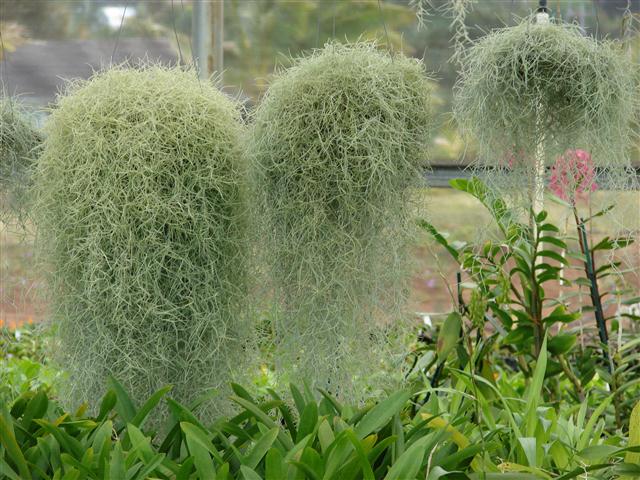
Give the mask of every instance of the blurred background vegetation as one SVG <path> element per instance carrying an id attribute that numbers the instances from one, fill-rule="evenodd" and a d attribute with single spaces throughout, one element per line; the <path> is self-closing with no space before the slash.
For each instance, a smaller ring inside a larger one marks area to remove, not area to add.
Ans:
<path id="1" fill-rule="evenodd" d="M 230 94 L 244 97 L 249 105 L 254 104 L 265 90 L 274 68 L 287 65 L 290 58 L 332 40 L 376 39 L 383 48 L 391 48 L 422 59 L 436 82 L 437 108 L 441 114 L 440 129 L 433 139 L 432 164 L 464 164 L 474 155 L 473 147 L 464 144 L 450 119 L 452 88 L 456 80 L 458 66 L 451 60 L 454 50 L 452 21 L 457 17 L 447 0 L 287 0 L 224 0 L 224 89 Z M 0 77 L 10 95 L 17 95 L 43 117 L 65 79 L 91 75 L 91 69 L 108 64 L 112 55 L 118 61 L 146 51 L 149 58 L 191 63 L 192 5 L 191 0 L 0 0 L 0 30 L 2 34 Z M 640 37 L 637 33 L 640 16 L 640 0 L 549 0 L 553 15 L 580 25 L 586 34 L 601 38 L 623 39 L 631 60 L 640 62 Z M 0 229 L 0 322 L 25 321 L 38 318 L 38 275 L 33 271 L 30 241 L 23 242 L 23 234 Z M 478 204 L 451 190 L 433 191 L 425 201 L 434 215 L 433 223 L 442 230 L 451 232 L 452 237 L 470 240 L 487 220 Z M 515 24 L 536 9 L 538 0 L 461 0 L 453 3 L 470 5 L 464 21 L 470 40 L 478 38 L 491 29 Z M 422 247 L 417 249 L 416 261 L 419 273 L 414 280 L 415 311 L 442 311 L 448 308 L 450 300 L 444 287 L 443 276 L 451 281 L 454 267 L 443 260 L 442 264 Z M 625 197 L 622 203 L 640 205 L 640 193 L 634 192 Z M 417 4 L 423 5 L 427 15 L 417 18 Z M 639 144 L 633 152 L 634 163 L 640 164 Z M 45 90 L 44 96 L 35 90 L 38 86 Z M 43 81 L 33 83 L 34 77 Z"/>
<path id="2" fill-rule="evenodd" d="M 423 59 L 427 69 L 438 82 L 438 108 L 445 117 L 450 110 L 452 87 L 455 82 L 457 66 L 450 60 L 453 54 L 452 20 L 455 15 L 445 0 L 298 0 L 224 0 L 224 84 L 229 93 L 240 93 L 253 103 L 265 89 L 270 75 L 278 65 L 286 66 L 290 57 L 334 39 L 341 40 L 376 39 L 384 46 Z M 11 86 L 11 60 L 20 57 L 20 47 L 32 42 L 93 40 L 110 47 L 127 39 L 159 39 L 169 42 L 177 60 L 189 63 L 191 58 L 192 1 L 186 0 L 133 0 L 116 2 L 112 0 L 3 0 L 0 13 L 5 56 L 9 64 L 4 66 L 4 81 Z M 619 38 L 624 35 L 629 39 L 629 54 L 637 60 L 640 56 L 640 38 L 629 34 L 636 26 L 624 12 L 640 15 L 640 0 L 552 0 L 548 3 L 555 15 L 580 25 L 586 34 L 602 38 Z M 533 0 L 467 0 L 469 7 L 465 20 L 470 40 L 477 38 L 492 28 L 512 25 L 535 9 L 538 2 Z M 464 147 L 452 125 L 444 117 L 441 132 L 434 138 L 436 163 L 454 162 L 464 154 Z M 422 5 L 427 13 L 420 27 L 417 17 L 418 5 Z M 90 59 L 94 68 L 104 64 L 107 58 Z M 31 92 L 18 91 L 27 102 Z M 56 76 L 65 77 L 66 71 L 58 71 Z"/>

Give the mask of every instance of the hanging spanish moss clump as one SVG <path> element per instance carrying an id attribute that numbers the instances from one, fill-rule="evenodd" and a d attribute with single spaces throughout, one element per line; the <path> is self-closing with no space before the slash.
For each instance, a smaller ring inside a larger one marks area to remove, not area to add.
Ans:
<path id="1" fill-rule="evenodd" d="M 374 44 L 330 45 L 294 62 L 294 66 L 278 74 L 256 112 L 250 148 L 257 173 L 256 190 L 264 223 L 264 249 L 279 307 L 275 322 L 277 371 L 295 381 L 307 381 L 342 396 L 354 396 L 354 386 L 363 374 L 376 370 L 382 361 L 391 358 L 392 340 L 402 322 L 400 308 L 405 297 L 406 250 L 411 238 L 414 188 L 422 185 L 426 150 L 432 119 L 430 82 L 418 61 L 378 51 Z"/>
<path id="2" fill-rule="evenodd" d="M 0 220 L 4 223 L 12 223 L 17 222 L 21 224 L 26 220 L 29 188 L 32 169 L 38 156 L 43 139 L 41 131 L 37 129 L 29 119 L 22 106 L 13 99 L 7 98 L 0 98 Z"/>
<path id="3" fill-rule="evenodd" d="M 161 386 L 173 384 L 172 397 L 188 403 L 210 387 L 224 389 L 241 364 L 243 353 L 243 306 L 246 296 L 246 228 L 245 167 L 239 145 L 243 131 L 237 106 L 208 82 L 199 83 L 195 72 L 149 65 L 140 69 L 114 68 L 95 75 L 91 80 L 73 85 L 60 99 L 46 126 L 48 136 L 35 179 L 38 244 L 47 264 L 52 323 L 58 332 L 60 354 L 56 356 L 71 377 L 67 401 L 95 400 L 105 392 L 107 376 L 114 375 L 139 402 Z M 221 408 L 219 400 L 210 411 Z"/>
<path id="4" fill-rule="evenodd" d="M 626 182 L 632 133 L 631 125 L 636 117 L 639 102 L 637 66 L 630 63 L 617 43 L 599 41 L 583 35 L 578 27 L 562 23 L 537 24 L 530 18 L 518 25 L 494 31 L 475 43 L 466 53 L 460 79 L 455 88 L 454 113 L 462 132 L 476 143 L 479 155 L 476 166 L 480 174 L 491 184 L 516 196 L 530 192 L 530 183 L 542 168 L 536 169 L 536 160 L 548 168 L 568 150 L 581 149 L 590 152 L 597 168 L 606 175 L 609 183 Z"/>

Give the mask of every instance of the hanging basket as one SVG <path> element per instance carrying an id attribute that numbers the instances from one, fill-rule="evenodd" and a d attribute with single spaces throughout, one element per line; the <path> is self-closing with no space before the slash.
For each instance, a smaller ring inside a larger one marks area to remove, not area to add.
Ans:
<path id="1" fill-rule="evenodd" d="M 585 35 L 577 26 L 561 23 L 537 24 L 530 18 L 516 26 L 496 30 L 475 43 L 467 52 L 460 78 L 455 88 L 454 115 L 464 135 L 475 141 L 482 165 L 515 167 L 520 161 L 529 164 L 536 155 L 542 155 L 547 166 L 568 149 L 583 149 L 591 152 L 596 166 L 622 166 L 628 164 L 627 152 L 639 101 L 638 68 L 629 62 L 616 42 L 598 41 Z"/>

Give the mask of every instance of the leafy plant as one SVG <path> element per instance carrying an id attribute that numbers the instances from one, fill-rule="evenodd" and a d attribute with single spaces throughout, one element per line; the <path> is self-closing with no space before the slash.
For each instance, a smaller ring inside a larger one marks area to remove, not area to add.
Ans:
<path id="1" fill-rule="evenodd" d="M 0 329 L 0 403 L 8 404 L 25 392 L 44 389 L 55 391 L 58 385 L 65 379 L 65 375 L 49 362 L 45 357 L 44 344 L 49 340 L 47 336 L 37 328 L 29 326 L 25 326 L 19 329 L 11 330 L 4 328 Z"/>
<path id="2" fill-rule="evenodd" d="M 422 220 L 421 225 L 454 257 L 473 282 L 470 287 L 473 291 L 470 302 L 461 306 L 472 323 L 478 330 L 478 336 L 484 335 L 484 327 L 487 320 L 495 319 L 500 323 L 499 328 L 506 333 L 501 343 L 514 347 L 514 353 L 527 355 L 534 359 L 540 354 L 543 340 L 549 328 L 556 323 L 566 323 L 576 319 L 579 314 L 566 311 L 566 306 L 554 298 L 547 298 L 544 287 L 547 282 L 560 282 L 562 265 L 568 265 L 568 260 L 552 248 L 556 247 L 567 249 L 566 243 L 556 235 L 560 230 L 547 221 L 547 213 L 543 211 L 533 217 L 534 225 L 530 226 L 519 222 L 509 209 L 506 202 L 492 192 L 476 177 L 468 181 L 460 179 L 451 181 L 452 188 L 469 193 L 478 199 L 492 214 L 500 233 L 499 241 L 487 240 L 478 250 L 471 244 L 452 244 L 428 222 Z M 551 351 L 561 355 L 567 352 L 575 341 L 575 336 L 564 336 L 550 339 Z M 555 307 L 551 313 L 544 313 L 550 306 Z"/>
<path id="3" fill-rule="evenodd" d="M 597 471 L 607 479 L 619 473 L 637 474 L 637 465 L 620 462 L 625 454 L 640 452 L 640 447 L 623 447 L 619 438 L 603 443 L 600 410 L 587 420 L 583 406 L 577 414 L 559 414 L 535 401 L 544 373 L 544 353 L 527 396 L 528 404 L 504 397 L 494 402 L 470 395 L 468 373 L 458 372 L 458 393 L 446 397 L 436 396 L 416 414 L 410 414 L 412 393 L 400 390 L 365 408 L 349 407 L 323 391 L 320 402 L 310 391 L 291 386 L 292 405 L 285 404 L 273 390 L 267 398 L 257 399 L 239 385 L 233 385 L 233 400 L 239 407 L 237 414 L 204 424 L 185 406 L 168 397 L 170 386 L 158 390 L 142 404 L 136 404 L 117 381 L 110 379 L 110 389 L 103 398 L 95 416 L 85 416 L 86 404 L 74 413 L 63 411 L 44 391 L 26 393 L 3 410 L 0 416 L 0 468 L 8 479 L 54 478 L 207 479 L 269 480 L 294 479 L 365 479 L 406 480 L 420 478 L 500 479 L 575 478 L 588 471 Z M 160 434 L 147 427 L 161 401 L 167 402 L 172 415 Z M 476 402 L 482 403 L 485 423 L 495 422 L 491 432 L 482 432 L 472 413 Z"/>
<path id="4" fill-rule="evenodd" d="M 419 61 L 382 51 L 367 43 L 344 45 L 333 43 L 293 62 L 294 66 L 278 74 L 255 113 L 250 149 L 256 172 L 256 194 L 261 208 L 258 216 L 263 219 L 264 252 L 279 309 L 274 325 L 278 364 L 275 370 L 298 379 L 315 379 L 314 383 L 341 396 L 361 395 L 364 390 L 352 387 L 355 380 L 390 357 L 387 346 L 392 335 L 390 323 L 405 298 L 406 249 L 411 238 L 413 186 L 420 185 L 432 118 L 430 104 L 431 86 Z"/>
<path id="5" fill-rule="evenodd" d="M 65 95 L 61 96 L 46 125 L 47 137 L 35 179 L 38 244 L 49 287 L 50 318 L 59 342 L 51 352 L 73 379 L 63 397 L 68 404 L 87 399 L 93 406 L 108 375 L 117 374 L 134 399 L 143 399 L 168 382 L 174 385 L 174 397 L 187 403 L 203 394 L 205 386 L 225 388 L 232 371 L 239 371 L 247 353 L 243 341 L 248 330 L 242 313 L 246 303 L 247 220 L 245 164 L 240 143 L 243 130 L 237 105 L 208 82 L 199 82 L 194 71 L 150 65 L 136 69 L 119 67 L 95 74 L 90 80 L 70 85 Z M 222 407 L 223 401 L 207 403 L 211 412 Z"/>

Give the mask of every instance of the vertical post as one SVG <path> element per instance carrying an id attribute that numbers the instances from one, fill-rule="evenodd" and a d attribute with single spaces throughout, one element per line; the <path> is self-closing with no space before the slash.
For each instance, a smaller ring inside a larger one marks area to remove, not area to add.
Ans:
<path id="1" fill-rule="evenodd" d="M 545 136 L 543 119 L 541 118 L 544 114 L 540 103 L 537 109 L 537 126 L 538 142 L 536 146 L 535 159 L 535 171 L 533 199 L 533 210 L 535 215 L 544 209 L 544 181 L 545 173 L 544 144 Z M 549 16 L 545 1 L 541 0 L 539 9 L 536 14 L 536 23 L 539 25 L 545 25 L 549 24 Z"/>
<path id="2" fill-rule="evenodd" d="M 203 80 L 207 80 L 211 73 L 209 66 L 209 59 L 211 51 L 211 12 L 209 0 L 194 0 L 193 3 L 192 17 L 193 55 L 199 78 Z"/>
<path id="3" fill-rule="evenodd" d="M 224 0 L 216 0 L 212 6 L 213 8 L 213 64 L 211 65 L 212 69 L 218 77 L 221 85 L 223 81 L 224 55 L 223 49 L 224 39 Z"/>

